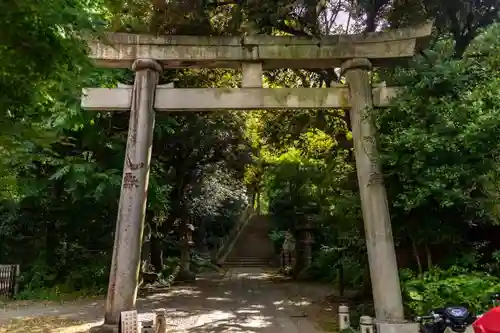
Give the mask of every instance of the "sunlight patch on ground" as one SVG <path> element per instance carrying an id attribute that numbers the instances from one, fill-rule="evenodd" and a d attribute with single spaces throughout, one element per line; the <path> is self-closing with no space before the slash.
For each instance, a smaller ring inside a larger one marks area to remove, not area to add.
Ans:
<path id="1" fill-rule="evenodd" d="M 160 289 L 155 293 L 140 297 L 138 304 L 140 321 L 153 319 L 155 308 L 165 308 L 167 315 L 167 325 L 172 333 L 226 332 L 251 333 L 264 332 L 289 333 L 292 327 L 300 328 L 299 333 L 313 333 L 338 331 L 335 321 L 337 316 L 336 310 L 337 304 L 326 297 L 332 286 L 328 286 L 318 292 L 307 284 L 277 284 L 267 279 L 273 275 L 254 269 L 239 268 L 230 271 L 226 280 L 219 280 L 220 275 L 207 277 L 207 282 L 176 286 L 170 289 Z M 8 305 L 0 303 L 0 312 L 4 306 L 4 315 L 0 315 L 0 321 L 10 318 L 10 322 L 0 325 L 0 333 L 88 333 L 89 328 L 101 324 L 104 305 L 102 300 L 94 301 L 48 302 L 16 302 Z"/>
<path id="2" fill-rule="evenodd" d="M 174 289 L 166 295 L 173 295 L 177 296 L 186 295 L 197 295 L 201 293 L 201 291 L 199 290 L 195 290 L 195 288 L 178 288 Z"/>
<path id="3" fill-rule="evenodd" d="M 207 297 L 206 300 L 215 301 L 231 301 L 231 299 L 230 298 L 220 297 Z"/>
<path id="4" fill-rule="evenodd" d="M 269 280 L 274 276 L 273 274 L 265 273 L 235 273 L 236 278 L 239 279 L 258 280 Z"/>
<path id="5" fill-rule="evenodd" d="M 199 315 L 197 322 L 199 324 L 206 324 L 211 322 L 215 322 L 223 320 L 229 320 L 235 318 L 235 315 L 229 312 L 219 311 L 215 311 L 208 313 Z"/>
<path id="6" fill-rule="evenodd" d="M 166 313 L 167 318 L 171 317 L 172 318 L 182 318 L 182 317 L 186 318 L 191 316 L 192 315 L 190 311 L 183 310 L 177 309 L 168 309 L 167 308 Z"/>
<path id="7" fill-rule="evenodd" d="M 261 312 L 258 310 L 244 309 L 240 309 L 242 310 L 236 310 L 235 312 L 239 314 L 257 314 Z"/>
<path id="8" fill-rule="evenodd" d="M 274 305 L 279 306 L 296 306 L 294 307 L 301 306 L 308 306 L 312 304 L 310 300 L 306 300 L 304 299 L 299 301 L 287 300 L 281 300 L 273 302 Z"/>
<path id="9" fill-rule="evenodd" d="M 266 317 L 258 315 L 251 316 L 244 318 L 240 318 L 229 312 L 217 311 L 201 315 L 196 322 L 194 326 L 189 328 L 194 330 L 202 328 L 208 332 L 260 332 L 260 329 L 266 328 L 271 326 L 273 322 L 271 317 Z"/>
<path id="10" fill-rule="evenodd" d="M 240 326 L 247 328 L 264 328 L 269 326 L 273 323 L 271 321 L 266 319 L 265 317 L 259 316 L 251 316 L 240 323 Z"/>
<path id="11" fill-rule="evenodd" d="M 197 290 L 193 288 L 177 288 L 170 291 L 162 293 L 160 292 L 155 293 L 155 294 L 144 297 L 141 299 L 152 300 L 153 300 L 169 298 L 181 296 L 185 296 L 196 297 L 201 294 L 201 291 Z"/>

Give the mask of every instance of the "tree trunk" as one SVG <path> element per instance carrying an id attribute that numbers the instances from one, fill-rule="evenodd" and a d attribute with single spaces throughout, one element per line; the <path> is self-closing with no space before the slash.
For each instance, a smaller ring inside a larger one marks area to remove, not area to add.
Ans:
<path id="1" fill-rule="evenodd" d="M 56 266 L 60 258 L 58 257 L 57 250 L 60 245 L 61 241 L 60 237 L 57 230 L 57 223 L 58 213 L 62 210 L 64 191 L 64 184 L 61 180 L 57 180 L 54 185 L 52 189 L 53 196 L 61 200 L 56 204 L 57 206 L 53 207 L 54 213 L 48 215 L 48 218 L 46 222 L 45 249 L 45 262 L 48 267 L 52 268 Z M 66 274 L 63 272 L 57 272 L 59 273 Z"/>
<path id="2" fill-rule="evenodd" d="M 431 249 L 429 248 L 428 244 L 425 244 L 426 257 L 427 261 L 428 270 L 431 270 L 433 268 L 432 257 Z"/>
<path id="3" fill-rule="evenodd" d="M 183 244 L 181 252 L 181 257 L 180 261 L 181 269 L 184 273 L 189 273 L 190 271 L 190 258 L 189 247 Z"/>
<path id="4" fill-rule="evenodd" d="M 151 239 L 150 241 L 151 261 L 151 265 L 153 266 L 156 273 L 160 273 L 163 269 L 164 264 L 163 263 L 163 248 L 161 240 L 155 233 L 152 233 Z"/>
<path id="5" fill-rule="evenodd" d="M 149 228 L 148 227 L 145 233 L 144 232 L 141 254 L 141 258 L 143 270 L 149 271 L 149 269 L 151 265 L 151 233 Z"/>
<path id="6" fill-rule="evenodd" d="M 149 271 L 151 264 L 151 238 L 152 232 L 151 227 L 153 223 L 154 213 L 148 210 L 146 213 L 144 230 L 142 244 L 141 254 L 141 258 L 143 270 Z"/>
<path id="7" fill-rule="evenodd" d="M 188 230 L 188 226 L 187 222 L 183 222 L 180 231 L 180 242 L 181 250 L 180 267 L 180 271 L 178 277 L 181 281 L 195 281 L 195 274 L 191 271 L 190 262 L 190 250 L 192 244 L 188 236 L 189 231 Z M 183 221 L 188 221 L 188 219 L 184 219 Z"/>
<path id="8" fill-rule="evenodd" d="M 252 190 L 249 204 L 251 208 L 255 208 L 256 197 L 256 193 L 257 192 L 253 191 Z"/>
<path id="9" fill-rule="evenodd" d="M 339 276 L 339 294 L 342 298 L 344 295 L 345 289 L 344 270 L 343 262 L 344 258 L 344 254 L 342 250 L 340 253 L 339 268 L 338 272 Z"/>
<path id="10" fill-rule="evenodd" d="M 462 37 L 455 40 L 455 42 L 453 58 L 457 59 L 461 59 L 466 51 L 470 43 L 469 37 L 468 39 L 467 36 L 462 36 Z"/>
<path id="11" fill-rule="evenodd" d="M 255 197 L 256 203 L 256 213 L 260 215 L 261 211 L 261 196 L 260 192 L 257 192 L 256 195 L 256 199 Z"/>
<path id="12" fill-rule="evenodd" d="M 410 237 L 411 241 L 413 254 L 415 258 L 418 268 L 419 275 L 422 275 L 423 273 L 423 269 L 417 246 L 414 239 Z"/>

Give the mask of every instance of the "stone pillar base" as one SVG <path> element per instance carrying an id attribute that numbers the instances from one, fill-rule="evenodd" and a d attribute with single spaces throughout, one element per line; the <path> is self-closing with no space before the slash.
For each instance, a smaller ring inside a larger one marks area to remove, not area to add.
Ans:
<path id="1" fill-rule="evenodd" d="M 421 326 L 417 323 L 412 323 L 406 322 L 408 323 L 377 323 L 376 325 L 377 329 L 377 333 L 419 333 L 420 327 Z"/>
<path id="2" fill-rule="evenodd" d="M 119 325 L 102 324 L 102 325 L 90 328 L 89 333 L 120 333 L 119 326 Z"/>

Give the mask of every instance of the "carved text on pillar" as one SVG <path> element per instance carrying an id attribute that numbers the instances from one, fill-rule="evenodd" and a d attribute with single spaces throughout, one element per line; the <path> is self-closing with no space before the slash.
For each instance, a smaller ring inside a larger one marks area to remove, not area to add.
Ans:
<path id="1" fill-rule="evenodd" d="M 143 168 L 145 166 L 144 162 L 137 163 L 133 163 L 130 158 L 131 157 L 127 156 L 127 167 L 134 171 Z"/>
<path id="2" fill-rule="evenodd" d="M 130 189 L 137 188 L 139 185 L 139 179 L 130 172 L 126 172 L 123 181 L 123 188 L 126 189 Z"/>

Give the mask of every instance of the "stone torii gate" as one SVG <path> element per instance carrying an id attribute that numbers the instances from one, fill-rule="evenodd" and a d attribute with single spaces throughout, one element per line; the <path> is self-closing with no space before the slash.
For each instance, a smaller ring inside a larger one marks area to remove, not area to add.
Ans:
<path id="1" fill-rule="evenodd" d="M 92 332 L 117 332 L 121 312 L 135 309 L 140 261 L 141 245 L 147 194 L 155 112 L 200 111 L 218 110 L 311 109 L 344 108 L 350 110 L 357 173 L 359 185 L 376 316 L 380 332 L 417 331 L 413 325 L 404 325 L 402 300 L 386 192 L 382 179 L 380 163 L 376 160 L 376 146 L 373 139 L 374 127 L 365 110 L 374 106 L 386 106 L 397 89 L 384 87 L 372 88 L 369 77 L 371 66 L 386 66 L 396 59 L 413 57 L 431 33 L 431 24 L 415 28 L 395 30 L 386 32 L 341 36 L 327 36 L 317 39 L 294 37 L 251 36 L 239 37 L 155 36 L 119 33 L 108 34 L 106 42 L 90 42 L 91 57 L 99 67 L 114 68 L 132 68 L 135 72 L 134 87 L 102 88 L 84 89 L 81 106 L 86 110 L 103 111 L 130 111 L 130 119 L 108 292 L 106 304 L 104 325 L 94 328 Z M 176 89 L 171 86 L 158 86 L 159 76 L 163 68 L 242 68 L 242 89 Z M 262 69 L 287 68 L 327 68 L 340 67 L 348 85 L 329 88 L 290 88 L 268 89 L 262 88 Z"/>

